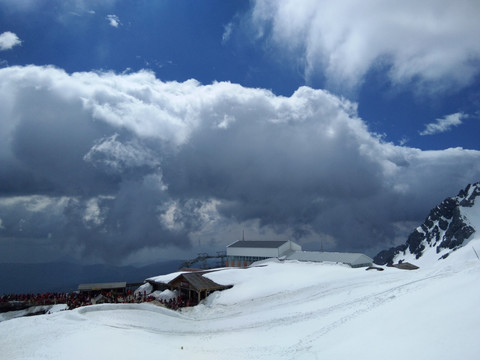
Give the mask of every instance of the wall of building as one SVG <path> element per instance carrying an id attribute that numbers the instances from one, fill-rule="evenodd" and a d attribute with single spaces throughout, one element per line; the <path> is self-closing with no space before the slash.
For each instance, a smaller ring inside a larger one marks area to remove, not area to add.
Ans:
<path id="1" fill-rule="evenodd" d="M 316 251 L 303 251 L 300 245 L 292 241 L 288 241 L 275 248 L 257 247 L 258 248 L 241 247 L 227 247 L 227 257 L 225 266 L 230 267 L 246 267 L 255 262 L 270 258 L 285 258 L 291 260 L 341 263 L 349 265 L 353 267 L 363 267 L 371 265 L 372 261 L 369 257 L 363 254 L 357 253 L 320 252 Z"/>
<path id="2" fill-rule="evenodd" d="M 289 253 L 292 251 L 301 251 L 301 246 L 291 241 L 288 241 L 275 248 L 259 247 L 252 248 L 250 247 L 228 247 L 226 252 L 227 256 L 225 266 L 230 267 L 246 267 L 254 262 L 270 258 L 277 258 Z"/>
<path id="3" fill-rule="evenodd" d="M 278 257 L 279 253 L 278 248 L 249 248 L 231 247 L 227 247 L 227 256 L 259 257 L 271 258 L 272 257 Z"/>
<path id="4" fill-rule="evenodd" d="M 276 256 L 282 256 L 291 251 L 299 251 L 302 249 L 300 245 L 295 243 L 291 241 L 289 241 L 279 247 L 278 255 Z"/>
<path id="5" fill-rule="evenodd" d="M 228 257 L 227 257 L 225 266 L 228 267 L 246 267 L 257 261 L 265 260 L 272 257 L 269 257 L 247 256 L 230 256 Z"/>

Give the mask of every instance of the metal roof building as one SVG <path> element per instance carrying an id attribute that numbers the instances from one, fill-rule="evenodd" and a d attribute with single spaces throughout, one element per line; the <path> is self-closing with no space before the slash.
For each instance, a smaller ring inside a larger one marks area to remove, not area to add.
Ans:
<path id="1" fill-rule="evenodd" d="M 241 240 L 228 245 L 226 253 L 227 257 L 226 266 L 242 267 L 246 267 L 254 262 L 270 258 L 277 258 L 283 260 L 292 260 L 316 262 L 322 262 L 341 263 L 346 264 L 352 267 L 362 267 L 370 266 L 374 261 L 366 255 L 359 253 L 326 252 L 314 251 L 303 251 L 300 245 L 292 241 L 287 240 L 283 241 L 261 241 Z"/>
<path id="2" fill-rule="evenodd" d="M 291 260 L 305 261 L 318 262 L 322 262 L 341 263 L 346 264 L 352 267 L 366 267 L 372 265 L 373 261 L 370 257 L 361 253 L 351 253 L 331 252 L 309 251 L 296 251 L 285 258 Z"/>
<path id="3" fill-rule="evenodd" d="M 227 255 L 226 266 L 232 266 L 245 267 L 256 261 L 258 261 L 270 258 L 278 258 L 283 257 L 295 251 L 301 251 L 301 246 L 290 240 L 280 241 L 263 241 L 239 240 L 227 246 L 226 255 Z"/>

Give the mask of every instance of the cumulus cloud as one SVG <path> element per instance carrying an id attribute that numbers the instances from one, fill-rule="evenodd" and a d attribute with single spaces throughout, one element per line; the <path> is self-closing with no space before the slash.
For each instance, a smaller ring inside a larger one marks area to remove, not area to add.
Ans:
<path id="1" fill-rule="evenodd" d="M 404 224 L 420 223 L 432 206 L 480 177 L 480 152 L 458 149 L 428 152 L 383 142 L 377 135 L 370 133 L 364 121 L 358 117 L 356 104 L 325 91 L 302 86 L 289 97 L 275 95 L 268 90 L 248 88 L 226 82 L 203 85 L 194 80 L 182 82 L 163 82 L 147 71 L 124 74 L 105 72 L 69 74 L 53 67 L 28 66 L 0 68 L 0 95 L 4 105 L 0 110 L 0 195 L 1 239 L 19 239 L 59 253 L 108 261 L 139 261 L 150 253 L 167 257 L 174 248 L 192 254 L 201 249 L 220 250 L 240 236 L 242 228 L 252 238 L 293 238 L 301 243 L 318 248 L 321 239 L 327 249 L 365 251 L 389 246 L 403 236 Z"/>
<path id="2" fill-rule="evenodd" d="M 352 89 L 360 85 L 368 71 L 380 68 L 386 69 L 392 84 L 407 84 L 413 81 L 431 91 L 445 90 L 452 86 L 462 87 L 468 85 L 479 72 L 480 44 L 473 35 L 480 32 L 480 24 L 477 19 L 480 8 L 480 3 L 475 0 L 463 0 L 452 2 L 448 0 L 434 1 L 381 1 L 369 0 L 360 2 L 351 0 L 329 1 L 304 1 L 282 0 L 276 1 L 256 0 L 250 17 L 256 29 L 256 38 L 273 40 L 282 51 L 287 50 L 294 56 L 300 53 L 305 63 L 305 73 L 308 79 L 319 74 L 326 77 L 328 87 Z"/>
<path id="3" fill-rule="evenodd" d="M 119 17 L 116 15 L 110 14 L 112 15 L 107 15 L 106 18 L 111 26 L 117 28 L 121 25 L 121 23 Z"/>
<path id="4" fill-rule="evenodd" d="M 14 47 L 21 44 L 22 43 L 21 41 L 15 33 L 8 31 L 1 34 L 0 35 L 0 51 L 12 49 Z"/>
<path id="5" fill-rule="evenodd" d="M 445 132 L 450 131 L 452 127 L 458 126 L 462 124 L 462 119 L 469 117 L 463 113 L 454 113 L 446 116 L 442 118 L 436 119 L 436 122 L 427 124 L 424 130 L 418 133 L 423 136 L 426 135 L 431 135 Z"/>
<path id="6" fill-rule="evenodd" d="M 91 163 L 95 166 L 111 173 L 122 173 L 127 170 L 132 169 L 138 170 L 143 167 L 154 168 L 158 167 L 159 163 L 155 154 L 135 141 L 128 141 L 124 143 L 118 140 L 120 134 L 114 134 L 112 136 L 98 140 L 84 157 L 84 160 Z"/>

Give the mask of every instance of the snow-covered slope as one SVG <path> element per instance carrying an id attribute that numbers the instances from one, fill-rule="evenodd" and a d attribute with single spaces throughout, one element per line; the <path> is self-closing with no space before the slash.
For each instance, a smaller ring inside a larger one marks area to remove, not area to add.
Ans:
<path id="1" fill-rule="evenodd" d="M 0 346 L 2 359 L 115 359 L 150 358 L 175 359 L 360 359 L 478 359 L 480 348 L 478 339 L 480 292 L 480 260 L 476 257 L 473 247 L 480 253 L 480 237 L 453 253 L 444 260 L 411 272 L 388 267 L 383 271 L 368 271 L 330 264 L 288 262 L 272 262 L 246 269 L 225 269 L 205 275 L 218 283 L 234 284 L 234 288 L 211 294 L 202 305 L 176 312 L 150 304 L 97 305 L 49 315 L 15 319 L 0 323 Z"/>
<path id="2" fill-rule="evenodd" d="M 426 263 L 447 257 L 452 252 L 464 245 L 473 237 L 476 231 L 480 231 L 480 197 L 476 200 L 480 193 L 480 182 L 468 186 L 455 197 L 449 197 L 431 211 L 424 223 L 415 229 L 410 235 L 405 243 L 397 247 L 382 251 L 374 257 L 374 263 L 379 264 L 396 263 L 405 261 L 419 263 Z"/>
<path id="3" fill-rule="evenodd" d="M 48 313 L 49 314 L 60 311 L 68 310 L 68 306 L 65 304 L 57 304 L 55 305 L 46 305 L 32 306 L 28 308 L 21 310 L 11 311 L 0 313 L 0 322 L 9 320 L 20 317 L 31 316 Z"/>

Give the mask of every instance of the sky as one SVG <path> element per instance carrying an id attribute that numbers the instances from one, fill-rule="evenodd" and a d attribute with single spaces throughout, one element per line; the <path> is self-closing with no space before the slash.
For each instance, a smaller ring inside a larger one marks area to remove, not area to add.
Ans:
<path id="1" fill-rule="evenodd" d="M 0 0 L 0 262 L 34 262 L 65 261 L 140 265 L 168 259 L 193 257 L 200 252 L 216 253 L 244 235 L 246 239 L 294 239 L 306 249 L 363 252 L 371 256 L 384 249 L 405 242 L 409 234 L 427 217 L 429 210 L 470 183 L 480 181 L 480 31 L 478 0 L 334 1 L 242 1 Z"/>

